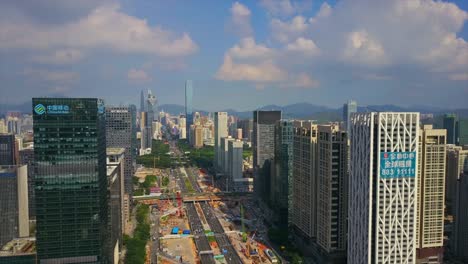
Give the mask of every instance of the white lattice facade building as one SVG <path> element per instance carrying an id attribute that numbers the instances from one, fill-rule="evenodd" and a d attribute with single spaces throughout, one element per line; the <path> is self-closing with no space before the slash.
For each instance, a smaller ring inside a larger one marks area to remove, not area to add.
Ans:
<path id="1" fill-rule="evenodd" d="M 350 136 L 351 144 L 349 188 L 348 228 L 348 240 L 347 253 L 348 263 L 416 263 L 416 238 L 418 153 L 419 113 L 383 113 L 362 113 L 354 114 L 351 119 L 351 131 Z M 395 161 L 386 161 L 389 155 L 397 157 Z M 401 160 L 397 160 L 401 157 L 407 158 Z"/>

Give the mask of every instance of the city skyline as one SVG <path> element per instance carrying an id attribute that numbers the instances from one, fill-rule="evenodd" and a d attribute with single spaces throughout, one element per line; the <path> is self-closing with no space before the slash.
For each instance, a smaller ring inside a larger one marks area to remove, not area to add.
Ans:
<path id="1" fill-rule="evenodd" d="M 370 0 L 312 1 L 209 1 L 211 13 L 207 16 L 206 5 L 176 1 L 170 3 L 154 2 L 149 3 L 109 0 L 71 3 L 38 1 L 33 5 L 15 1 L 1 4 L 0 32 L 5 32 L 0 40 L 0 77 L 4 82 L 0 104 L 23 103 L 31 96 L 101 97 L 112 105 L 138 103 L 137 93 L 143 89 L 150 89 L 157 94 L 160 102 L 184 105 L 184 80 L 192 79 L 196 88 L 193 106 L 211 111 L 233 108 L 240 110 L 252 110 L 255 106 L 273 104 L 285 105 L 304 101 L 327 106 L 337 106 L 350 98 L 356 98 L 362 104 L 395 104 L 405 106 L 417 104 L 440 106 L 463 107 L 468 92 L 467 59 L 468 50 L 466 21 L 468 17 L 468 3 L 460 0 L 447 2 L 415 1 L 413 5 L 405 5 L 403 0 L 388 1 L 372 5 Z M 64 35 L 64 32 L 85 33 L 82 39 Z M 118 23 L 125 33 L 113 27 L 111 21 Z M 23 38 L 18 37 L 17 32 L 32 32 Z M 381 20 L 384 15 L 400 19 Z M 97 26 L 90 31 L 90 24 L 98 21 Z M 56 12 L 50 13 L 51 4 Z M 136 38 L 140 45 L 131 42 Z"/>

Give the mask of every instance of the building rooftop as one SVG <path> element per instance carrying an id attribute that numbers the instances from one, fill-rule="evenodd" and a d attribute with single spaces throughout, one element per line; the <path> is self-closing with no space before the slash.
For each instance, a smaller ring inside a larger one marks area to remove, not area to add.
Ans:
<path id="1" fill-rule="evenodd" d="M 125 151 L 125 149 L 123 148 L 106 148 L 106 154 L 109 155 L 120 155 L 124 153 Z"/>
<path id="2" fill-rule="evenodd" d="M 36 240 L 33 236 L 28 238 L 16 238 L 5 244 L 0 250 L 0 257 L 9 256 L 22 255 L 35 254 L 36 252 Z"/>

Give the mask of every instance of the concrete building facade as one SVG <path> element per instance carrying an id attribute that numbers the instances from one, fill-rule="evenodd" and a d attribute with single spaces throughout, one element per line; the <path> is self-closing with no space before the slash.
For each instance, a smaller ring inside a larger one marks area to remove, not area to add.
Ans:
<path id="1" fill-rule="evenodd" d="M 221 155 L 225 152 L 221 150 L 221 138 L 227 137 L 228 136 L 228 132 L 227 121 L 228 117 L 226 112 L 215 112 L 214 115 L 214 165 L 217 170 L 221 170 L 223 166 L 222 160 L 222 156 Z"/>
<path id="2" fill-rule="evenodd" d="M 23 165 L 19 166 L 15 165 L 9 166 L 0 166 L 0 237 L 0 247 L 14 238 L 29 236 L 29 219 L 28 196 L 28 186 L 27 165 Z"/>
<path id="3" fill-rule="evenodd" d="M 133 113 L 132 108 L 124 106 L 114 107 L 110 106 L 106 108 L 106 146 L 110 148 L 125 148 L 124 158 L 125 157 L 124 185 L 125 193 L 131 195 L 133 191 L 133 185 L 132 178 L 134 174 L 136 159 L 135 153 L 137 148 L 136 143 L 136 127 L 135 113 Z"/>
<path id="4" fill-rule="evenodd" d="M 274 159 L 271 170 L 272 174 L 270 189 L 272 208 L 276 216 L 278 225 L 284 228 L 288 227 L 290 224 L 292 215 L 288 212 L 292 210 L 292 196 L 293 158 L 293 140 L 294 122 L 289 120 L 281 120 L 276 122 L 275 127 L 275 138 Z"/>
<path id="5" fill-rule="evenodd" d="M 325 252 L 330 258 L 333 256 L 344 260 L 346 255 L 347 225 L 348 201 L 348 141 L 347 132 L 339 127 L 339 124 L 332 124 L 328 125 L 318 125 L 317 153 L 317 243 Z"/>
<path id="6" fill-rule="evenodd" d="M 351 118 L 349 195 L 348 212 L 348 230 L 347 263 L 416 263 L 417 212 L 419 136 L 419 113 L 405 112 L 377 112 L 353 114 Z"/>
<path id="7" fill-rule="evenodd" d="M 443 259 L 444 225 L 445 184 L 446 162 L 446 138 L 447 134 L 445 129 L 433 129 L 432 125 L 424 125 L 419 134 L 419 165 L 417 201 L 418 201 L 417 234 L 416 240 L 417 246 L 417 263 L 442 263 Z"/>
<path id="8" fill-rule="evenodd" d="M 311 240 L 316 238 L 316 209 L 317 197 L 316 193 L 317 179 L 317 160 L 316 156 L 317 150 L 317 139 L 318 133 L 316 125 L 308 121 L 299 121 L 294 122 L 293 151 L 293 182 L 292 187 L 293 191 L 292 200 L 292 223 L 295 230 L 306 240 Z"/>
<path id="9" fill-rule="evenodd" d="M 254 169 L 255 174 L 254 181 L 254 190 L 257 196 L 261 197 L 263 201 L 270 205 L 271 202 L 270 190 L 271 176 L 271 164 L 273 161 L 274 155 L 275 133 L 275 123 L 279 120 L 281 120 L 281 111 L 253 111 L 253 132 L 252 145 Z"/>

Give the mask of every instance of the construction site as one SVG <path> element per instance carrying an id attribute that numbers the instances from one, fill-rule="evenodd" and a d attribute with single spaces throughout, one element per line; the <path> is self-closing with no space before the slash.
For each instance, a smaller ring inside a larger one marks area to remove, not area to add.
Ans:
<path id="1" fill-rule="evenodd" d="M 148 191 L 144 191 L 142 195 L 136 198 L 138 202 L 150 205 L 152 226 L 150 254 L 156 254 L 158 263 L 274 263 L 280 263 L 280 258 L 266 245 L 265 236 L 265 230 L 262 221 L 258 221 L 250 195 L 240 195 L 229 193 L 223 193 L 212 185 L 213 181 L 210 175 L 204 171 L 193 167 L 185 168 L 181 167 L 176 169 L 158 170 L 142 168 L 137 174 L 139 184 L 143 185 L 148 182 L 147 177 L 155 177 L 150 186 L 144 186 Z M 164 177 L 168 177 L 168 182 L 162 186 L 161 181 Z"/>

